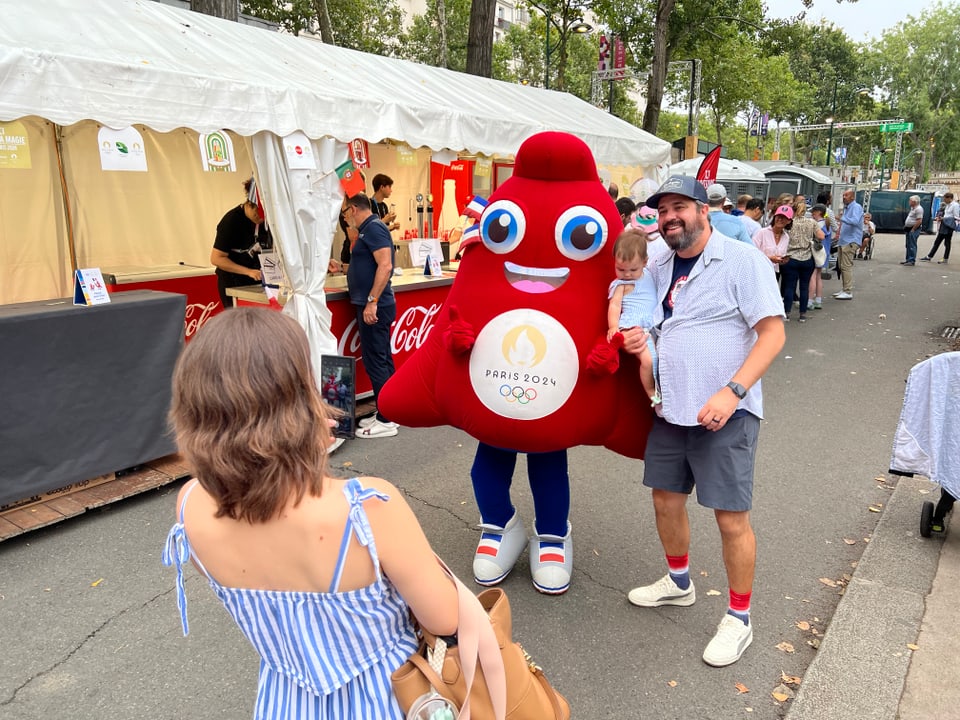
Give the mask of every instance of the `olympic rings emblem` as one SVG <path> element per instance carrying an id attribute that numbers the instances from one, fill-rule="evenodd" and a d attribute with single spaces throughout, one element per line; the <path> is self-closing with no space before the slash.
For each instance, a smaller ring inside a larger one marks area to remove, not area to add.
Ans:
<path id="1" fill-rule="evenodd" d="M 508 403 L 516 402 L 520 404 L 527 404 L 537 398 L 537 391 L 533 388 L 523 388 L 519 386 L 510 386 L 505 384 L 500 386 L 499 392 L 501 396 L 505 398 Z"/>

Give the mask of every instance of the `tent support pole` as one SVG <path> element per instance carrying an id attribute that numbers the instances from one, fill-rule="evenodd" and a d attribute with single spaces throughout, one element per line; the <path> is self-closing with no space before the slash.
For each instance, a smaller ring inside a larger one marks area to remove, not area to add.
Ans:
<path id="1" fill-rule="evenodd" d="M 69 194 L 64 169 L 62 147 L 62 127 L 58 125 L 54 124 L 55 138 L 55 150 L 61 186 L 61 197 L 65 214 L 67 229 L 67 243 L 71 262 L 72 272 L 75 272 L 78 268 L 75 243 L 74 230 L 69 200 Z"/>

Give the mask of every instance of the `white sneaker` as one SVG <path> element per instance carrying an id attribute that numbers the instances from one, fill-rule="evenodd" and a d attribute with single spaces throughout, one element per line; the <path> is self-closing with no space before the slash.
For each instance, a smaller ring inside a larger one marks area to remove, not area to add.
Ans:
<path id="1" fill-rule="evenodd" d="M 478 526 L 483 532 L 474 555 L 473 568 L 475 580 L 479 585 L 490 586 L 498 584 L 511 572 L 527 543 L 527 537 L 517 511 L 504 527 L 482 523 Z"/>
<path id="2" fill-rule="evenodd" d="M 374 414 L 364 418 L 360 419 L 357 423 L 358 427 L 365 428 L 371 425 L 375 422 L 377 417 L 375 412 Z"/>
<path id="3" fill-rule="evenodd" d="M 836 298 L 838 296 L 844 293 L 844 292 L 845 291 L 842 290 L 832 293 L 832 297 Z"/>
<path id="4" fill-rule="evenodd" d="M 332 454 L 338 450 L 345 442 L 345 438 L 341 437 L 337 437 L 333 439 L 333 442 L 329 446 L 327 452 L 328 455 Z"/>
<path id="5" fill-rule="evenodd" d="M 834 296 L 836 300 L 848 300 L 853 299 L 853 294 L 849 292 L 842 292 Z"/>
<path id="6" fill-rule="evenodd" d="M 566 536 L 537 534 L 535 521 L 529 544 L 529 559 L 532 578 L 535 589 L 543 594 L 557 595 L 565 593 L 569 587 L 572 574 L 573 555 L 572 550 L 572 527 L 568 520 Z"/>
<path id="7" fill-rule="evenodd" d="M 376 419 L 367 426 L 359 428 L 356 432 L 355 436 L 362 439 L 395 436 L 398 434 L 398 424 L 391 422 L 382 422 Z"/>
<path id="8" fill-rule="evenodd" d="M 730 614 L 726 614 L 719 624 L 716 634 L 707 646 L 702 657 L 703 661 L 709 665 L 716 667 L 723 667 L 738 661 L 747 647 L 751 644 L 753 639 L 752 624 L 745 624 L 738 618 Z"/>
<path id="9" fill-rule="evenodd" d="M 696 599 L 695 589 L 693 583 L 685 590 L 679 588 L 668 573 L 661 579 L 650 585 L 635 588 L 628 593 L 628 599 L 631 604 L 642 607 L 678 606 L 685 607 L 693 605 Z"/>

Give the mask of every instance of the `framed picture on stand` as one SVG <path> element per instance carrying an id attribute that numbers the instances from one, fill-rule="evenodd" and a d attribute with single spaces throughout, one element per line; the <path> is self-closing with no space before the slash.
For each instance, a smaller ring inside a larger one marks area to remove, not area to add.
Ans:
<path id="1" fill-rule="evenodd" d="M 355 427 L 356 393 L 356 359 L 352 357 L 336 355 L 323 355 L 321 359 L 321 373 L 320 384 L 323 400 L 330 406 L 344 413 L 337 425 L 333 430 L 335 437 L 354 437 Z"/>

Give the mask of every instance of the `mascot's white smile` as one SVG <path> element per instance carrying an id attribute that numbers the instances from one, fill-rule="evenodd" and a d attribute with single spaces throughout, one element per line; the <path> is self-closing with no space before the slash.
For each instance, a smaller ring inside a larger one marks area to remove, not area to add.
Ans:
<path id="1" fill-rule="evenodd" d="M 548 293 L 561 287 L 571 274 L 569 268 L 540 268 L 523 266 L 507 261 L 504 265 L 506 280 L 516 289 L 526 293 L 535 294 Z"/>

